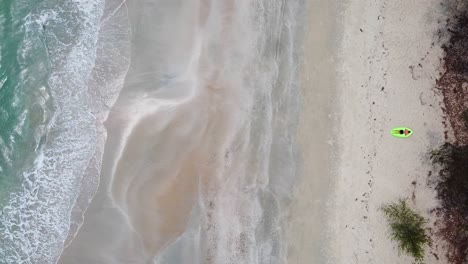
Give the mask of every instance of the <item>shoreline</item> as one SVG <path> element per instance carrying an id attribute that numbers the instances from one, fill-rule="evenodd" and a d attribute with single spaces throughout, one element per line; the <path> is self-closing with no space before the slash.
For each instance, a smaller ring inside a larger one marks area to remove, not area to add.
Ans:
<path id="1" fill-rule="evenodd" d="M 110 114 L 110 110 L 117 100 L 121 89 L 123 88 L 124 80 L 130 64 L 130 42 L 129 44 L 130 32 L 122 26 L 129 22 L 128 15 L 124 3 L 120 3 L 114 0 L 106 0 L 102 20 L 103 25 L 99 32 L 96 53 L 96 62 L 89 83 L 90 87 L 95 88 L 96 98 L 103 98 L 96 104 L 95 108 L 92 112 L 96 119 L 97 136 L 96 150 L 84 173 L 86 176 L 82 180 L 78 197 L 76 198 L 76 202 L 72 209 L 70 227 L 67 237 L 64 242 L 64 251 L 73 240 L 84 221 L 84 215 L 88 207 L 96 194 L 100 184 L 100 177 L 102 166 L 104 149 L 107 137 L 107 131 L 104 124 Z M 113 56 L 113 65 L 106 54 L 110 52 L 118 53 L 121 57 Z M 106 74 L 110 76 L 109 80 L 102 78 Z M 120 31 L 114 28 L 121 23 Z"/>

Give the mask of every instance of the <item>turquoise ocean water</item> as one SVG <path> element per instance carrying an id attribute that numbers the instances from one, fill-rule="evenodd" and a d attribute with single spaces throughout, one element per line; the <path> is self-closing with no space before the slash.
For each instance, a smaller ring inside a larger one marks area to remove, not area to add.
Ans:
<path id="1" fill-rule="evenodd" d="M 44 129 L 51 111 L 51 106 L 50 92 L 47 86 L 47 75 L 50 69 L 50 64 L 47 60 L 47 51 L 40 26 L 36 32 L 28 31 L 25 25 L 27 15 L 38 5 L 40 1 L 31 1 L 27 3 L 21 3 L 17 1 L 5 0 L 0 3 L 0 21 L 1 25 L 0 38 L 1 55 L 0 60 L 0 172 L 0 205 L 4 205 L 10 193 L 19 189 L 22 179 L 22 171 L 32 165 L 34 156 L 43 144 L 45 133 Z"/>
<path id="2" fill-rule="evenodd" d="M 90 199 L 96 187 L 104 134 L 101 123 L 105 118 L 107 110 L 115 100 L 128 65 L 125 50 L 129 33 L 124 13 L 120 11 L 118 2 L 98 0 L 0 0 L 0 263 L 55 263 L 63 247 L 70 230 L 80 224 L 72 218 L 74 212 L 82 210 Z M 110 59 L 102 50 L 117 54 Z"/>

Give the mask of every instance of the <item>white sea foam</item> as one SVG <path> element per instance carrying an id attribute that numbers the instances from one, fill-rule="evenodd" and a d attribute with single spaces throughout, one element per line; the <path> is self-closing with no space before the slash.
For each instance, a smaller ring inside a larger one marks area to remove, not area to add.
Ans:
<path id="1" fill-rule="evenodd" d="M 63 263 L 159 263 L 285 263 L 286 245 L 283 235 L 283 228 L 292 187 L 297 177 L 294 139 L 300 103 L 297 77 L 298 53 L 297 29 L 300 17 L 301 1 L 268 1 L 252 0 L 230 1 L 190 1 L 152 0 L 131 3 L 134 33 L 132 64 L 126 79 L 126 85 L 107 123 L 110 132 L 102 175 L 105 182 L 89 210 L 81 231 L 63 254 Z M 99 111 L 92 110 L 99 120 Z"/>
<path id="2" fill-rule="evenodd" d="M 54 111 L 48 122 L 44 138 L 45 142 L 38 151 L 33 167 L 24 173 L 24 180 L 21 191 L 14 193 L 0 214 L 0 246 L 1 263 L 55 263 L 62 249 L 71 226 L 76 231 L 73 221 L 70 217 L 77 202 L 89 201 L 96 188 L 104 137 L 104 131 L 101 123 L 105 117 L 109 107 L 115 101 L 123 81 L 123 76 L 128 66 L 128 58 L 125 51 L 128 47 L 128 28 L 124 17 L 113 16 L 114 20 L 101 27 L 101 20 L 109 13 L 103 0 L 57 1 L 45 1 L 41 7 L 29 15 L 26 25 L 26 36 L 46 26 L 43 40 L 48 50 L 51 70 L 48 86 L 49 92 L 52 96 Z M 105 48 L 114 53 L 111 58 L 104 53 Z M 24 52 L 29 52 L 32 47 L 26 43 Z M 118 40 L 112 33 L 120 33 Z M 92 190 L 83 189 L 85 185 Z M 84 204 L 80 204 L 82 211 Z"/>

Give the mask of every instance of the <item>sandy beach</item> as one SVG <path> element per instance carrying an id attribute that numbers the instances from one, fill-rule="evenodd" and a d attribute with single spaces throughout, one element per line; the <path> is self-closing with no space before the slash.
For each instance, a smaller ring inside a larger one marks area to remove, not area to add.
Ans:
<path id="1" fill-rule="evenodd" d="M 468 0 L 133 0 L 0 0 L 0 264 L 361 264 L 468 264 Z"/>
<path id="2" fill-rule="evenodd" d="M 339 15 L 343 34 L 337 58 L 337 109 L 339 118 L 338 161 L 335 165 L 336 175 L 332 185 L 332 197 L 328 203 L 328 229 L 329 246 L 326 250 L 329 259 L 327 263 L 413 263 L 411 258 L 398 252 L 396 242 L 389 239 L 389 228 L 381 209 L 382 205 L 402 199 L 408 199 L 410 206 L 432 223 L 436 220 L 430 211 L 437 206 L 434 192 L 427 184 L 427 175 L 432 168 L 428 160 L 428 151 L 444 143 L 444 132 L 441 94 L 435 90 L 436 80 L 439 76 L 440 60 L 442 56 L 441 41 L 436 33 L 444 16 L 439 1 L 378 1 L 374 2 L 348 1 Z M 446 263 L 440 247 L 426 248 L 425 263 Z M 408 126 L 415 130 L 411 138 L 401 140 L 390 136 L 389 129 L 399 126 Z"/>
<path id="3" fill-rule="evenodd" d="M 77 234 L 63 253 L 58 263 L 281 263 L 286 258 L 287 246 L 283 241 L 283 229 L 291 191 L 297 177 L 295 137 L 299 107 L 297 51 L 299 20 L 302 16 L 299 1 L 280 2 L 276 3 L 253 1 L 195 1 L 182 4 L 169 1 L 155 1 L 126 2 L 132 33 L 130 66 L 123 89 L 106 122 L 107 136 L 99 189 L 84 217 L 84 221 Z"/>
<path id="4" fill-rule="evenodd" d="M 250 263 L 410 264 L 412 259 L 398 252 L 396 243 L 389 238 L 389 229 L 381 210 L 382 205 L 402 198 L 410 200 L 410 206 L 432 222 L 436 220 L 431 212 L 437 205 L 434 192 L 427 184 L 427 175 L 431 168 L 427 152 L 445 141 L 441 95 L 434 88 L 439 75 L 442 53 L 441 40 L 436 33 L 444 16 L 438 1 L 311 1 L 280 5 L 264 3 L 253 8 L 248 1 L 219 3 L 200 1 L 179 6 L 167 0 L 160 9 L 148 1 L 127 3 L 121 8 L 128 8 L 132 34 L 131 64 L 124 87 L 105 124 L 108 133 L 99 189 L 84 217 L 84 222 L 72 243 L 63 252 L 59 263 Z M 444 263 L 442 248 L 434 247 L 426 249 L 425 263 Z M 415 132 L 409 139 L 397 139 L 389 134 L 390 128 L 409 126 Z M 304 20 L 291 21 L 301 4 L 306 6 Z M 305 30 L 296 36 L 291 28 Z M 253 31 L 246 29 L 260 23 Z M 292 58 L 301 57 L 298 65 Z"/>
<path id="5" fill-rule="evenodd" d="M 298 139 L 302 156 L 302 180 L 297 186 L 290 214 L 289 229 L 290 233 L 288 263 L 413 263 L 412 259 L 398 251 L 396 242 L 391 240 L 389 227 L 381 209 L 383 205 L 403 199 L 408 199 L 410 206 L 428 220 L 431 227 L 437 219 L 432 210 L 438 206 L 435 190 L 429 186 L 427 176 L 434 169 L 429 160 L 429 151 L 453 137 L 444 120 L 442 95 L 435 87 L 441 71 L 442 42 L 440 31 L 444 20 L 444 7 L 437 1 L 396 1 L 392 2 L 382 1 L 371 2 L 353 1 L 311 1 L 309 15 L 310 21 L 304 44 L 303 85 L 304 105 Z M 426 248 L 425 263 L 447 263 L 443 244 L 438 237 L 432 237 L 432 246 Z M 389 134 L 390 128 L 407 125 L 416 132 L 410 139 L 396 139 Z"/>

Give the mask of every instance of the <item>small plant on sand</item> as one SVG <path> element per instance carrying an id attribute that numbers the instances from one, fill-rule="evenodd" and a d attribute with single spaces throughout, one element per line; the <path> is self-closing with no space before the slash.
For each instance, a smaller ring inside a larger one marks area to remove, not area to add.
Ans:
<path id="1" fill-rule="evenodd" d="M 398 202 L 393 203 L 382 206 L 382 209 L 389 223 L 391 231 L 391 238 L 397 242 L 399 250 L 414 257 L 417 262 L 422 262 L 424 255 L 424 247 L 429 241 L 429 239 L 425 232 L 424 226 L 427 221 L 420 215 L 410 209 L 405 200 L 400 199 Z"/>

